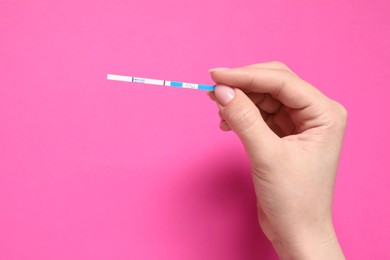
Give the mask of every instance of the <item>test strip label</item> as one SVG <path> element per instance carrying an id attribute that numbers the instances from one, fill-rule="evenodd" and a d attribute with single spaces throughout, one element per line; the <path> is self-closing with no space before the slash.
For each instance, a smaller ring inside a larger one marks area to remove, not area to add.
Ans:
<path id="1" fill-rule="evenodd" d="M 198 89 L 198 84 L 191 83 L 187 83 L 183 82 L 182 87 L 183 88 Z"/>

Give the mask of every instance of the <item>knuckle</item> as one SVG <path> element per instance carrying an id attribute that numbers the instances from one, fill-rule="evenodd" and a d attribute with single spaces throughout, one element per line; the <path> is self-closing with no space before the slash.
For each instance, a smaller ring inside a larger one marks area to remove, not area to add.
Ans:
<path id="1" fill-rule="evenodd" d="M 339 103 L 335 101 L 333 101 L 334 103 L 335 108 L 336 112 L 341 119 L 345 119 L 346 120 L 348 116 L 348 112 L 346 108 L 342 105 Z"/>
<path id="2" fill-rule="evenodd" d="M 339 103 L 337 103 L 339 112 L 341 117 L 345 120 L 347 120 L 348 116 L 348 112 L 346 108 L 342 105 Z"/>
<path id="3" fill-rule="evenodd" d="M 345 128 L 347 123 L 348 113 L 347 109 L 342 105 L 336 101 L 332 100 L 332 113 L 334 121 L 334 126 L 338 128 L 344 129 Z"/>
<path id="4" fill-rule="evenodd" d="M 286 79 L 288 79 L 294 76 L 294 74 L 289 70 L 282 69 L 284 70 L 280 70 L 280 72 L 281 76 L 285 78 Z"/>
<path id="5" fill-rule="evenodd" d="M 256 84 L 256 80 L 254 75 L 252 74 L 246 73 L 247 75 L 248 84 L 249 88 L 254 88 Z"/>
<path id="6" fill-rule="evenodd" d="M 277 67 L 284 70 L 291 71 L 289 67 L 284 63 L 280 61 L 272 61 L 272 62 L 275 66 L 276 67 Z"/>
<path id="7" fill-rule="evenodd" d="M 286 85 L 287 82 L 291 82 L 293 80 L 294 76 L 294 75 L 291 71 L 287 70 L 281 70 L 277 72 L 279 76 L 280 80 L 279 84 L 275 90 L 271 93 L 273 97 L 278 98 L 280 94 L 281 92 L 282 94 L 283 89 Z"/>

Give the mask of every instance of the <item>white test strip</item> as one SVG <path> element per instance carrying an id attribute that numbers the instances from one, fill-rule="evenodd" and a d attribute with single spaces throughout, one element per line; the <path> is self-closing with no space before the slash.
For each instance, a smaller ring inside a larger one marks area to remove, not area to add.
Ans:
<path id="1" fill-rule="evenodd" d="M 133 82 L 138 83 L 149 84 L 153 85 L 157 85 L 164 86 L 164 80 L 152 79 L 146 78 L 134 77 L 133 80 Z"/>
<path id="2" fill-rule="evenodd" d="M 120 81 L 129 82 L 133 82 L 133 77 L 131 76 L 116 75 L 112 74 L 107 74 L 107 80 L 113 80 Z"/>
<path id="3" fill-rule="evenodd" d="M 195 89 L 209 91 L 214 91 L 215 87 L 214 85 L 199 84 L 193 83 L 184 82 L 176 81 L 163 80 L 146 78 L 119 75 L 111 74 L 107 74 L 107 79 L 110 80 L 114 80 L 121 81 L 138 83 L 155 85 L 164 86 L 176 87 L 180 88 Z"/>

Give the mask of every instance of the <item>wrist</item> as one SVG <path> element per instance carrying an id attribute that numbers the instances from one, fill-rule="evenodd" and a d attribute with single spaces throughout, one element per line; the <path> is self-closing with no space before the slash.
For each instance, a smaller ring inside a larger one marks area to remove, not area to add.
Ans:
<path id="1" fill-rule="evenodd" d="M 271 241 L 280 259 L 320 259 L 345 259 L 338 241 L 332 224 L 323 225 L 320 229 L 302 230 L 293 241 L 290 241 L 282 239 L 276 239 Z"/>

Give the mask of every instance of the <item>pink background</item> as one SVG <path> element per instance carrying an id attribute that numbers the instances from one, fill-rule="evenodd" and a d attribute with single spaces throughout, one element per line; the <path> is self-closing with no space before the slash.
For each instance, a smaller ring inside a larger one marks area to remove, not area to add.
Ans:
<path id="1" fill-rule="evenodd" d="M 218 66 L 234 67 L 271 60 L 282 60 L 300 75 L 328 95 L 344 104 L 349 111 L 349 120 L 335 193 L 334 218 L 341 246 L 349 259 L 390 259 L 390 216 L 389 135 L 390 5 L 389 0 L 361 1 L 205 1 L 108 0 L 104 1 L 1 1 L 0 5 L 0 259 L 277 259 L 273 249 L 258 227 L 254 194 L 247 160 L 240 143 L 232 133 L 219 131 L 217 109 L 203 91 L 130 84 L 105 80 L 106 74 L 111 73 L 204 83 L 212 83 L 206 70 Z"/>

